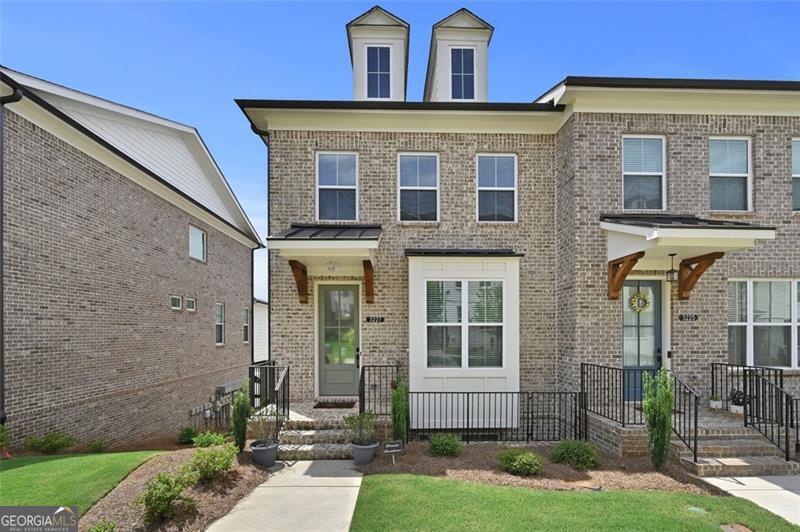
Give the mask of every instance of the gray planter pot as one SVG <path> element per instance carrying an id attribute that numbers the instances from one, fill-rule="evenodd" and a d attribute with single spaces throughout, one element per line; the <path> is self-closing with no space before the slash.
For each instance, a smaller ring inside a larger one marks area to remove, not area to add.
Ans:
<path id="1" fill-rule="evenodd" d="M 721 410 L 722 408 L 722 401 L 720 400 L 711 400 L 709 401 L 710 405 L 710 408 L 716 410 Z"/>
<path id="2" fill-rule="evenodd" d="M 279 444 L 276 442 L 265 443 L 260 441 L 253 441 L 250 446 L 253 456 L 254 462 L 258 465 L 265 467 L 272 467 L 275 463 Z"/>
<path id="3" fill-rule="evenodd" d="M 376 451 L 380 443 L 376 441 L 374 444 L 364 446 L 351 443 L 352 452 L 355 464 L 362 465 L 370 463 L 373 459 Z"/>

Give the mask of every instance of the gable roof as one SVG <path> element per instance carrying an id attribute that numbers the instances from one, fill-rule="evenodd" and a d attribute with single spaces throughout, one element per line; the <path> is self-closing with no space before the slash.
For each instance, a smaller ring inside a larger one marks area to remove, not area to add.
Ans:
<path id="1" fill-rule="evenodd" d="M 0 79 L 8 85 L 22 90 L 28 98 L 71 126 L 88 136 L 193 203 L 259 246 L 263 246 L 258 235 L 197 130 L 193 127 L 56 84 L 0 66 Z"/>

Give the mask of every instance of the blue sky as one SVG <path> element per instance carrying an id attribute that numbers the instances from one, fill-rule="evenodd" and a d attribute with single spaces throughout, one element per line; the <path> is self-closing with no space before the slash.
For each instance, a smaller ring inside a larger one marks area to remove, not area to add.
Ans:
<path id="1" fill-rule="evenodd" d="M 344 24 L 374 3 L 189 2 L 9 2 L 0 0 L 0 62 L 12 68 L 198 127 L 246 211 L 262 236 L 266 235 L 266 151 L 234 103 L 235 98 L 350 99 L 351 77 Z M 409 71 L 409 99 L 420 100 L 432 24 L 464 5 L 496 27 L 489 53 L 489 93 L 491 101 L 530 101 L 566 75 L 588 75 L 769 79 L 800 79 L 800 2 L 690 2 L 576 2 L 456 2 L 390 2 L 381 5 L 412 25 Z M 256 278 L 256 295 L 265 297 L 266 275 Z M 256 261 L 263 268 L 263 256 Z"/>

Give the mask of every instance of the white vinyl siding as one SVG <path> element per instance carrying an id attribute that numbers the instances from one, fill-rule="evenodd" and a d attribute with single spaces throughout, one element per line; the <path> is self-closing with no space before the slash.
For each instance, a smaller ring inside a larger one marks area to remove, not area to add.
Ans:
<path id="1" fill-rule="evenodd" d="M 189 256 L 194 259 L 205 262 L 207 258 L 207 247 L 206 232 L 194 226 L 189 225 Z"/>
<path id="2" fill-rule="evenodd" d="M 751 209 L 751 169 L 750 140 L 745 138 L 709 138 L 710 210 L 715 211 L 747 211 Z"/>
<path id="3" fill-rule="evenodd" d="M 214 306 L 214 318 L 215 328 L 214 326 L 215 342 L 218 345 L 223 345 L 225 340 L 225 332 L 224 328 L 225 318 L 225 308 L 223 303 L 216 303 Z"/>
<path id="4" fill-rule="evenodd" d="M 517 159 L 515 154 L 478 154 L 476 163 L 477 171 L 477 218 L 479 222 L 517 222 Z"/>
<path id="5" fill-rule="evenodd" d="M 791 156 L 792 174 L 793 203 L 792 203 L 794 211 L 800 211 L 800 139 L 792 139 L 792 152 Z"/>
<path id="6" fill-rule="evenodd" d="M 357 186 L 358 162 L 356 153 L 342 153 L 320 152 L 317 156 L 317 219 L 321 221 L 355 221 L 358 217 L 358 193 Z"/>
<path id="7" fill-rule="evenodd" d="M 666 208 L 665 194 L 666 190 L 665 157 L 665 141 L 663 137 L 651 136 L 623 136 L 623 182 L 624 210 L 662 210 Z"/>
<path id="8" fill-rule="evenodd" d="M 439 167 L 438 154 L 398 154 L 398 175 L 399 191 L 398 219 L 402 222 L 438 222 L 439 198 L 438 186 L 439 182 Z"/>

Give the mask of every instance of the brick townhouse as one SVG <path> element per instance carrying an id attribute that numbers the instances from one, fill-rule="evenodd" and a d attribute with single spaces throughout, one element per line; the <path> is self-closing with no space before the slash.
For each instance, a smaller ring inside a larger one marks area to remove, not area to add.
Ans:
<path id="1" fill-rule="evenodd" d="M 190 411 L 208 401 L 218 386 L 243 379 L 252 360 L 252 251 L 261 246 L 258 236 L 196 130 L 191 127 L 4 68 L 0 88 L 2 98 L 3 268 L 3 416 L 17 446 L 26 436 L 60 430 L 86 443 L 97 439 L 122 448 L 175 437 L 179 428 L 188 424 Z"/>

